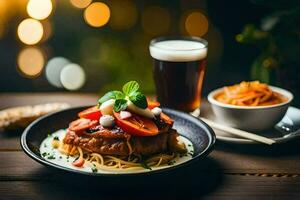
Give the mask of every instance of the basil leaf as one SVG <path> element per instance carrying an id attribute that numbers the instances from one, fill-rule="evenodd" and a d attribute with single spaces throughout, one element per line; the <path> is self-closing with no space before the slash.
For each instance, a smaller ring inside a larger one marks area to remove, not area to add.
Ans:
<path id="1" fill-rule="evenodd" d="M 112 91 L 108 92 L 98 100 L 98 103 L 101 104 L 108 100 L 113 99 L 120 99 L 125 98 L 125 96 L 122 92 L 118 91 Z"/>
<path id="2" fill-rule="evenodd" d="M 130 81 L 128 82 L 124 85 L 122 89 L 125 95 L 131 96 L 132 93 L 137 92 L 139 88 L 139 84 L 135 81 Z"/>
<path id="3" fill-rule="evenodd" d="M 135 92 L 130 95 L 132 96 L 129 96 L 129 100 L 135 105 L 140 108 L 145 109 L 149 106 L 148 105 L 147 100 L 145 95 L 144 95 L 140 92 Z"/>
<path id="4" fill-rule="evenodd" d="M 121 110 L 125 110 L 127 107 L 127 100 L 125 99 L 116 99 L 114 106 L 114 111 L 116 112 L 120 112 Z"/>

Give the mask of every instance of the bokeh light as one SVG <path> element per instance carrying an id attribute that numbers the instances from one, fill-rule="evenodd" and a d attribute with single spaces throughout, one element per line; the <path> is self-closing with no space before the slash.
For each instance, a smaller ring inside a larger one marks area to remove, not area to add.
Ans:
<path id="1" fill-rule="evenodd" d="M 92 1 L 93 0 L 70 0 L 71 3 L 74 7 L 82 9 L 87 7 Z"/>
<path id="2" fill-rule="evenodd" d="M 41 42 L 43 42 L 47 40 L 51 37 L 53 32 L 52 27 L 52 25 L 50 21 L 48 20 L 44 20 L 40 23 L 42 23 L 43 29 L 43 36 L 41 40 Z"/>
<path id="3" fill-rule="evenodd" d="M 192 12 L 188 14 L 185 20 L 185 29 L 188 34 L 194 36 L 198 36 L 200 37 L 206 34 L 207 33 L 209 24 L 207 19 L 205 15 L 200 12 Z"/>
<path id="4" fill-rule="evenodd" d="M 37 20 L 28 18 L 28 19 L 23 20 L 19 25 L 17 31 L 19 39 L 24 43 L 30 45 L 36 44 L 37 43 L 42 39 L 43 35 L 43 27 L 41 23 Z"/>
<path id="5" fill-rule="evenodd" d="M 171 22 L 171 19 L 169 11 L 167 9 L 157 6 L 153 6 L 146 8 L 142 15 L 142 26 L 145 32 L 151 35 L 157 35 L 164 34 L 169 31 Z"/>
<path id="6" fill-rule="evenodd" d="M 56 87 L 60 88 L 64 87 L 63 86 L 60 79 L 60 75 L 62 70 L 66 65 L 70 63 L 70 61 L 63 57 L 54 57 L 49 60 L 45 68 L 45 73 L 46 77 L 50 84 Z"/>
<path id="7" fill-rule="evenodd" d="M 42 20 L 46 18 L 51 14 L 52 10 L 52 4 L 51 0 L 29 0 L 28 4 L 27 5 L 27 12 L 29 16 L 33 18 L 38 20 Z"/>
<path id="8" fill-rule="evenodd" d="M 101 2 L 97 2 L 93 3 L 86 8 L 84 12 L 84 18 L 85 20 L 90 26 L 95 27 L 99 27 L 103 26 L 109 21 L 110 17 L 110 11 L 109 7 L 105 4 Z"/>
<path id="9" fill-rule="evenodd" d="M 31 77 L 29 78 L 36 77 L 41 73 L 41 72 L 44 66 L 45 60 L 43 53 L 39 48 L 33 47 L 30 47 L 23 49 L 19 54 L 17 59 L 18 69 L 21 73 L 23 75 L 26 77 Z"/>
<path id="10" fill-rule="evenodd" d="M 60 76 L 60 80 L 64 88 L 70 90 L 76 90 L 80 88 L 84 85 L 85 81 L 85 73 L 81 66 L 77 64 L 73 63 L 69 64 L 67 64 L 61 71 Z"/>
<path id="11" fill-rule="evenodd" d="M 136 6 L 132 0 L 114 0 L 110 1 L 111 14 L 111 18 L 109 22 L 109 24 L 112 29 L 119 30 L 125 30 L 130 28 L 134 26 L 135 25 L 137 20 L 138 14 Z"/>

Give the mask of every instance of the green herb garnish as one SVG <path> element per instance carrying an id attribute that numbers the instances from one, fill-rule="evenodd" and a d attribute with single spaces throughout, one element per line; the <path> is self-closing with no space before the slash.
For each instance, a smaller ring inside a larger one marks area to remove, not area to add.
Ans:
<path id="1" fill-rule="evenodd" d="M 125 98 L 125 95 L 120 91 L 111 91 L 109 92 L 108 92 L 98 100 L 98 102 L 100 105 L 105 102 L 111 99 L 121 99 Z"/>
<path id="2" fill-rule="evenodd" d="M 48 156 L 47 155 L 47 153 L 45 151 L 43 154 L 42 152 L 42 157 Z"/>
<path id="3" fill-rule="evenodd" d="M 59 142 L 59 138 L 60 137 L 56 136 L 52 139 L 54 140 L 58 140 Z"/>
<path id="4" fill-rule="evenodd" d="M 124 110 L 126 109 L 128 105 L 127 104 L 127 100 L 125 99 L 116 99 L 115 102 L 114 107 L 114 111 L 116 112 L 120 112 L 118 111 Z"/>
<path id="5" fill-rule="evenodd" d="M 177 162 L 174 160 L 172 160 L 168 162 L 168 165 L 173 165 Z"/>
<path id="6" fill-rule="evenodd" d="M 93 173 L 95 173 L 99 170 L 98 169 L 94 167 L 92 168 L 91 168 Z"/>
<path id="7" fill-rule="evenodd" d="M 128 105 L 128 101 L 130 101 L 135 105 L 140 108 L 144 109 L 148 107 L 146 96 L 139 91 L 139 84 L 135 81 L 128 81 L 122 88 L 122 92 L 120 91 L 112 91 L 108 92 L 98 100 L 98 104 L 100 105 L 106 101 L 113 99 L 115 100 L 114 109 L 115 113 L 126 109 Z"/>
<path id="8" fill-rule="evenodd" d="M 55 159 L 55 156 L 51 155 L 47 157 L 49 158 L 47 159 Z"/>

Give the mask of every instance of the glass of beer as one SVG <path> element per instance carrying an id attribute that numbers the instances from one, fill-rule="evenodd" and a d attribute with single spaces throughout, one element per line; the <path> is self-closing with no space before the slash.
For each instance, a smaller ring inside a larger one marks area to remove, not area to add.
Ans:
<path id="1" fill-rule="evenodd" d="M 207 51 L 207 46 L 208 44 L 206 40 L 196 37 L 162 37 L 152 40 L 150 43 L 150 53 L 153 59 L 153 73 L 156 89 L 157 97 L 162 106 L 168 107 L 188 112 L 192 112 L 196 115 L 200 114 L 201 93 L 203 82 L 206 63 Z"/>

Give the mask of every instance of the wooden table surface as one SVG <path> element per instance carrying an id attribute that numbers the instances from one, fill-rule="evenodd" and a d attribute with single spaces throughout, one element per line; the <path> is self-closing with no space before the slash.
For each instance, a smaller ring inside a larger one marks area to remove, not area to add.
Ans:
<path id="1" fill-rule="evenodd" d="M 269 146 L 261 145 L 230 145 L 217 142 L 214 151 L 205 159 L 199 163 L 191 170 L 182 172 L 188 181 L 184 183 L 180 180 L 168 184 L 164 187 L 156 187 L 158 180 L 154 181 L 152 188 L 147 187 L 143 189 L 126 188 L 126 183 L 122 183 L 123 188 L 115 188 L 107 189 L 91 187 L 86 183 L 82 186 L 61 180 L 62 176 L 60 172 L 47 168 L 29 158 L 21 149 L 19 142 L 20 135 L 22 131 L 0 131 L 0 199 L 104 199 L 118 199 L 123 198 L 127 199 L 131 198 L 138 199 L 172 199 L 170 198 L 196 199 L 300 199 L 300 140 L 280 145 Z M 51 93 L 43 93 L 33 94 L 27 93 L 19 94 L 0 94 L 0 109 L 14 106 L 52 102 L 66 102 L 74 106 L 94 104 L 98 97 L 91 94 Z M 183 184 L 186 189 L 181 189 Z"/>

